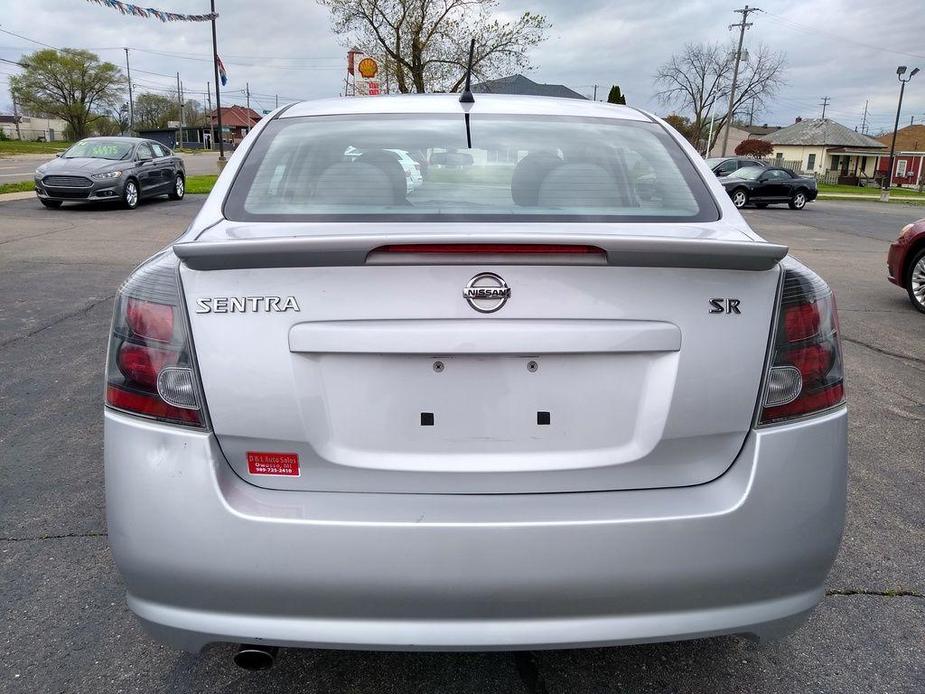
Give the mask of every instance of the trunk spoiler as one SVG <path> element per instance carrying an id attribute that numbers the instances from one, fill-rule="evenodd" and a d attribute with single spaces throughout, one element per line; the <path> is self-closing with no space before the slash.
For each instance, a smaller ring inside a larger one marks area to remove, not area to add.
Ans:
<path id="1" fill-rule="evenodd" d="M 173 244 L 173 251 L 187 267 L 196 270 L 213 270 L 263 268 L 358 266 L 367 265 L 447 265 L 451 264 L 496 265 L 532 264 L 545 265 L 588 264 L 633 267 L 661 267 L 760 271 L 771 270 L 787 253 L 789 247 L 765 242 L 635 236 L 558 234 L 524 235 L 478 233 L 429 235 L 414 234 L 328 235 L 203 242 L 190 241 Z M 603 252 L 592 254 L 480 254 L 388 253 L 381 250 L 388 246 L 427 244 L 465 245 L 520 244 L 571 245 L 594 246 Z"/>

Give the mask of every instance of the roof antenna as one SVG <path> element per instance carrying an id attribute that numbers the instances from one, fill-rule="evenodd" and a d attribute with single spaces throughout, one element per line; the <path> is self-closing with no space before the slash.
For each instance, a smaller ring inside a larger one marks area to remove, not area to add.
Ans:
<path id="1" fill-rule="evenodd" d="M 468 63 L 466 74 L 466 78 L 464 90 L 459 99 L 459 103 L 474 103 L 475 101 L 473 94 L 471 91 L 471 76 L 473 59 L 475 44 L 475 38 L 472 38 L 470 42 L 470 47 Z"/>

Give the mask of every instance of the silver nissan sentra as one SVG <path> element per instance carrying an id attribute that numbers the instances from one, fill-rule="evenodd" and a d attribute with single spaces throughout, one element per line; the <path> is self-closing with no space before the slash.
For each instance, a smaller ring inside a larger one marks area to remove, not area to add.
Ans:
<path id="1" fill-rule="evenodd" d="M 117 294 L 106 372 L 105 461 L 109 538 L 133 610 L 155 638 L 194 652 L 211 642 L 240 643 L 239 665 L 268 667 L 278 646 L 406 650 L 536 649 L 664 641 L 735 633 L 774 638 L 796 628 L 818 602 L 841 539 L 846 499 L 846 411 L 838 323 L 832 291 L 818 275 L 751 231 L 699 155 L 663 121 L 632 108 L 580 101 L 478 94 L 470 105 L 452 94 L 313 101 L 282 108 L 262 120 L 235 153 L 192 225 L 176 242 L 136 268 Z M 421 163 L 422 183 L 409 187 L 395 151 Z"/>

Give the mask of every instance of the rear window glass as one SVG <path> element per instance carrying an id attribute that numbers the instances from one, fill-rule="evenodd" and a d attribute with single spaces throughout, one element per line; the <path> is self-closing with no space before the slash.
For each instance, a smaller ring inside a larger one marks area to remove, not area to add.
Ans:
<path id="1" fill-rule="evenodd" d="M 656 123 L 584 118 L 471 115 L 468 136 L 463 114 L 458 115 L 339 116 L 278 119 L 268 124 L 245 159 L 225 202 L 225 217 L 242 221 L 426 221 L 554 221 L 711 221 L 719 214 L 704 183 L 680 147 Z"/>

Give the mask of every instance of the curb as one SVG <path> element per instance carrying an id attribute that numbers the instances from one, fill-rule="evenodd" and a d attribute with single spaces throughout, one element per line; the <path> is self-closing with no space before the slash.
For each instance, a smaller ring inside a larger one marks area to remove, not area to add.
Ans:
<path id="1" fill-rule="evenodd" d="M 38 199 L 34 190 L 17 192 L 0 194 L 0 203 L 28 199 Z"/>

